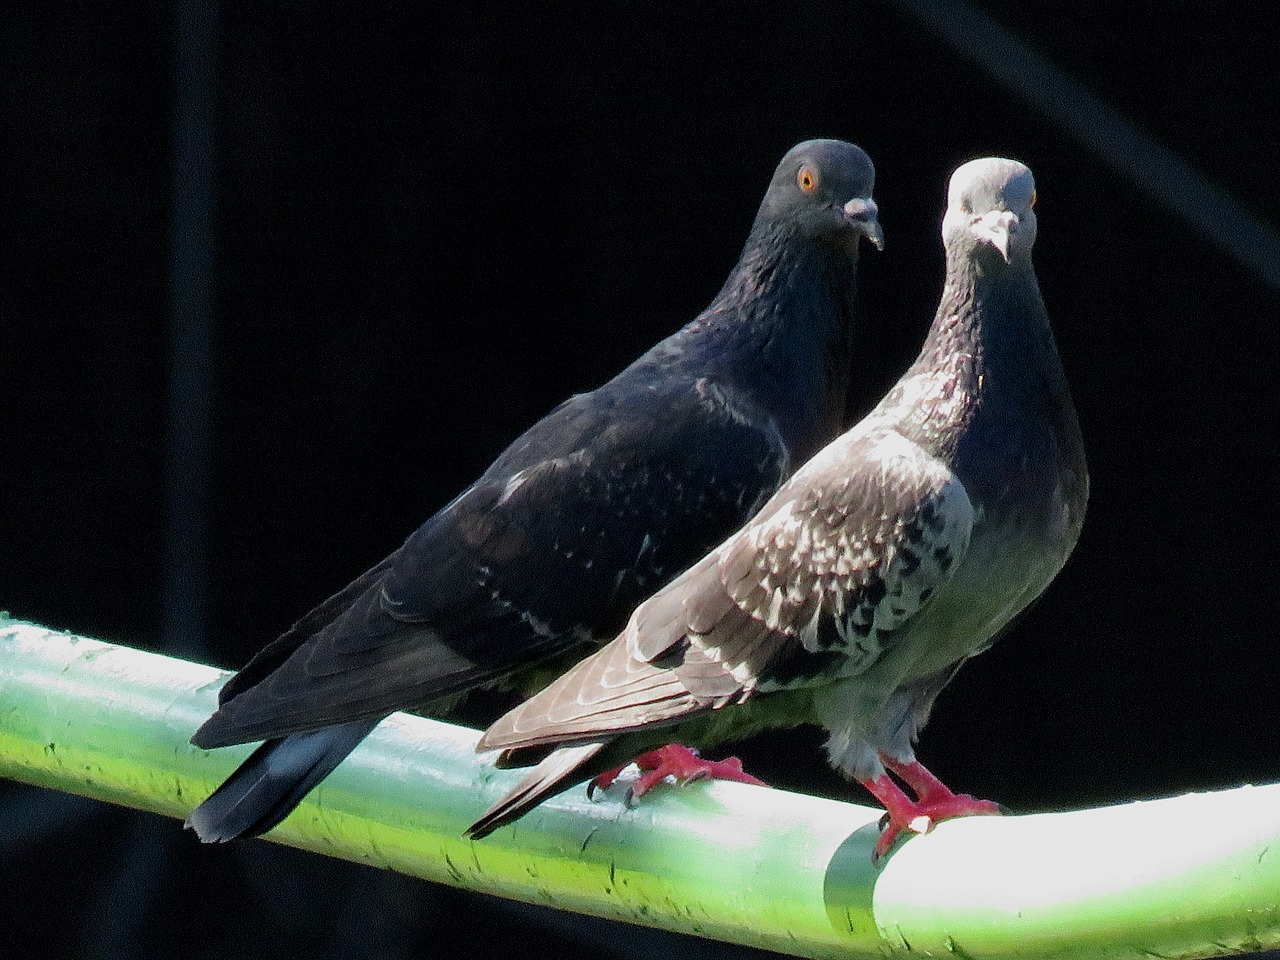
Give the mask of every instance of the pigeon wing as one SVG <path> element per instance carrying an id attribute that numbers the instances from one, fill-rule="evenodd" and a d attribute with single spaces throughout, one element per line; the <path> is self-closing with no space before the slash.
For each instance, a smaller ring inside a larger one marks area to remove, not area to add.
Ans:
<path id="1" fill-rule="evenodd" d="M 572 398 L 513 446 L 481 480 L 420 528 L 390 559 L 361 580 L 366 586 L 326 623 L 328 602 L 301 622 L 323 624 L 309 636 L 296 628 L 250 663 L 244 673 L 256 683 L 241 682 L 200 734 L 201 744 L 222 744 L 271 737 L 419 705 L 504 677 L 594 638 L 593 623 L 617 631 L 638 602 L 715 544 L 725 528 L 742 523 L 781 482 L 789 468 L 788 455 L 773 421 L 743 399 L 700 380 L 648 391 L 626 417 L 611 407 L 618 400 L 609 392 Z"/>
<path id="2" fill-rule="evenodd" d="M 827 447 L 784 486 L 749 525 L 639 608 L 620 637 L 491 726 L 479 749 L 511 749 L 591 740 L 645 727 L 664 726 L 762 694 L 861 673 L 895 642 L 899 632 L 943 584 L 966 551 L 974 519 L 967 492 L 947 467 L 916 444 L 891 431 L 871 433 L 854 431 Z"/>

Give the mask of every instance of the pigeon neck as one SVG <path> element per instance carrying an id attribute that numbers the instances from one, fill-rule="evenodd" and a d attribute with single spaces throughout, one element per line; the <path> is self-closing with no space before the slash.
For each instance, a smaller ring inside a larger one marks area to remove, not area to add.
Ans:
<path id="1" fill-rule="evenodd" d="M 838 433 L 842 425 L 851 362 L 857 251 L 829 241 L 804 240 L 768 233 L 753 237 L 714 303 L 704 315 L 708 333 L 723 347 L 724 375 L 739 388 L 751 393 L 764 408 L 772 412 L 796 463 L 808 457 Z"/>
<path id="2" fill-rule="evenodd" d="M 791 307 L 809 301 L 817 309 L 825 301 L 840 299 L 851 291 L 851 284 L 856 272 L 858 241 L 853 235 L 844 243 L 832 238 L 806 240 L 780 228 L 756 225 L 740 257 L 717 298 L 717 303 L 736 309 L 763 308 L 767 310 L 780 301 Z M 810 289 L 811 283 L 825 281 L 822 289 Z"/>
<path id="3" fill-rule="evenodd" d="M 982 250 L 963 256 L 949 256 L 945 293 L 919 361 L 934 367 L 953 367 L 967 379 L 986 381 L 994 376 L 993 386 L 1016 390 L 1021 384 L 1035 390 L 1041 376 L 1062 379 L 1063 373 L 1032 264 L 1027 258 L 1006 265 Z"/>
<path id="4" fill-rule="evenodd" d="M 957 439 L 978 425 L 975 419 L 983 408 L 1015 410 L 1038 404 L 1047 386 L 1064 407 L 1069 407 L 1065 379 L 1031 264 L 973 264 L 973 258 L 949 257 L 947 282 L 938 312 L 918 359 L 883 403 L 882 410 L 896 422 L 897 428 L 942 457 L 954 456 Z"/>

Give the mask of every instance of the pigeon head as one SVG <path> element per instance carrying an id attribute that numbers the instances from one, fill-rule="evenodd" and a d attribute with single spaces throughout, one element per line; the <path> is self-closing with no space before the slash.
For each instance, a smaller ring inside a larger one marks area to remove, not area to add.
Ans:
<path id="1" fill-rule="evenodd" d="M 980 158 L 961 165 L 953 174 L 950 181 L 947 210 L 943 222 L 943 239 L 948 249 L 967 251 L 976 257 L 983 248 L 992 248 L 1006 264 L 1029 259 L 1036 235 L 1036 217 L 1033 209 L 1036 198 L 1034 179 L 1028 167 L 1018 161 L 1000 158 Z"/>
<path id="2" fill-rule="evenodd" d="M 883 249 L 883 235 L 877 217 L 877 206 L 872 198 L 874 167 L 868 155 L 858 146 L 839 140 L 819 139 L 802 142 L 788 152 L 777 167 L 757 217 L 756 228 L 785 233 L 810 239 L 827 239 L 856 251 L 860 237 L 866 237 L 879 249 Z"/>

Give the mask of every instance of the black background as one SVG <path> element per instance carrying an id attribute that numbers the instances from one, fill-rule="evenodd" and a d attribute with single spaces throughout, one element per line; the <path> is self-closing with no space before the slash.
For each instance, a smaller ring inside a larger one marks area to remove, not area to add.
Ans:
<path id="1" fill-rule="evenodd" d="M 1067 569 L 1020 629 L 965 670 L 941 700 L 919 752 L 949 783 L 1024 811 L 1058 809 L 1280 779 L 1280 671 L 1273 651 L 1278 424 L 1273 377 L 1280 295 L 889 3 L 515 5 L 366 3 L 340 8 L 284 1 L 221 4 L 216 109 L 216 267 L 206 657 L 235 667 L 295 617 L 383 555 L 481 471 L 508 441 L 567 395 L 597 385 L 707 304 L 735 259 L 774 164 L 795 141 L 818 135 L 855 140 L 874 157 L 886 252 L 864 254 L 854 413 L 867 409 L 913 357 L 936 304 L 942 265 L 938 231 L 949 170 L 975 155 L 1014 155 L 1034 169 L 1040 194 L 1037 268 L 1083 423 L 1094 486 L 1084 537 Z M 0 152 L 0 328 L 5 362 L 0 417 L 0 603 L 17 616 L 136 646 L 159 644 L 163 566 L 169 229 L 175 18 L 170 4 L 28 4 L 0 29 L 4 148 Z M 728 955 L 719 947 L 519 907 L 261 844 L 203 849 L 175 823 L 0 784 L 1 950 L 8 956 L 412 956 L 491 945 L 530 956 Z M 1242 3 L 984 2 L 982 7 L 1265 220 L 1280 223 L 1280 89 L 1271 40 Z M 864 800 L 825 768 L 814 731 L 747 743 L 739 753 L 772 784 Z"/>

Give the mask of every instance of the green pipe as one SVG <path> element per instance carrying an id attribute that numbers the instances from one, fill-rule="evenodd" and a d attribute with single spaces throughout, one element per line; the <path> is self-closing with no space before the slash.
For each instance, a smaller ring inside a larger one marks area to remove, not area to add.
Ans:
<path id="1" fill-rule="evenodd" d="M 270 840 L 501 896 L 809 957 L 852 958 L 907 954 L 985 958 L 1198 958 L 1280 947 L 1280 784 L 1067 813 L 951 821 L 903 843 L 878 871 L 870 862 L 879 810 L 728 782 L 654 792 L 633 810 L 622 807 L 618 786 L 593 803 L 576 788 L 481 842 L 463 840 L 461 830 L 519 778 L 473 753 L 476 732 L 398 713 L 389 719 L 274 832 Z M 212 710 L 225 672 L 0 617 L 0 775 L 182 819 L 249 752 L 247 747 L 204 752 L 189 746 L 187 737 Z"/>

